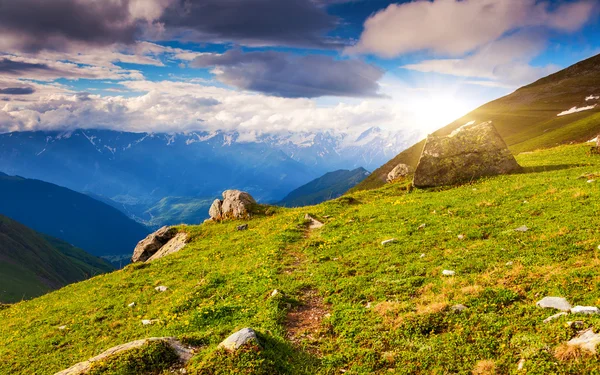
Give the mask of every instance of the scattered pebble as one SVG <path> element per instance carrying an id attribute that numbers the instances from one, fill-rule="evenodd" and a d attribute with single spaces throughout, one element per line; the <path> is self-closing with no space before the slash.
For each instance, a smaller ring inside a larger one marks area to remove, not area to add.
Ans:
<path id="1" fill-rule="evenodd" d="M 526 204 L 530 203 L 526 200 L 522 202 L 524 203 L 522 204 Z"/>
<path id="2" fill-rule="evenodd" d="M 463 240 L 465 237 L 465 235 L 461 234 L 460 234 L 456 237 L 460 240 Z"/>
<path id="3" fill-rule="evenodd" d="M 462 304 L 458 304 L 451 307 L 451 310 L 455 312 L 461 312 L 467 309 L 468 308 L 464 305 Z"/>
<path id="4" fill-rule="evenodd" d="M 512 266 L 514 263 L 511 261 L 508 262 L 504 265 L 508 266 Z"/>
<path id="5" fill-rule="evenodd" d="M 274 289 L 270 295 L 272 297 L 274 297 L 279 294 L 279 292 L 276 288 L 275 291 Z"/>
<path id="6" fill-rule="evenodd" d="M 537 302 L 536 306 L 543 308 L 552 308 L 563 311 L 570 311 L 571 307 L 570 303 L 564 298 L 560 297 L 544 297 L 543 299 Z"/>
<path id="7" fill-rule="evenodd" d="M 597 307 L 593 306 L 576 306 L 569 311 L 574 314 L 599 314 L 600 312 L 600 311 Z"/>
<path id="8" fill-rule="evenodd" d="M 160 292 L 164 292 L 169 288 L 165 286 L 159 286 L 155 288 L 155 290 Z"/>
<path id="9" fill-rule="evenodd" d="M 453 276 L 455 275 L 455 271 L 449 270 L 443 270 L 442 273 L 442 275 L 447 276 Z"/>
<path id="10" fill-rule="evenodd" d="M 418 230 L 421 230 L 425 228 L 426 226 L 426 224 L 424 223 L 422 224 L 418 227 Z"/>
<path id="11" fill-rule="evenodd" d="M 423 253 L 420 255 L 420 258 L 424 258 L 426 255 L 427 254 Z"/>
<path id="12" fill-rule="evenodd" d="M 370 309 L 372 306 L 371 307 L 371 302 L 368 302 L 365 307 L 366 309 Z"/>
<path id="13" fill-rule="evenodd" d="M 248 224 L 245 224 L 237 226 L 237 231 L 243 231 L 248 230 Z"/>
<path id="14" fill-rule="evenodd" d="M 142 324 L 145 325 L 151 325 L 159 321 L 158 319 L 150 319 L 152 320 L 144 319 L 146 320 L 142 320 Z"/>
<path id="15" fill-rule="evenodd" d="M 129 306 L 130 308 L 135 306 L 135 302 L 131 302 L 133 303 L 128 304 L 128 308 Z"/>
<path id="16" fill-rule="evenodd" d="M 562 313 L 558 313 L 547 318 L 542 322 L 547 323 L 548 323 L 563 316 L 567 316 L 569 314 L 566 312 L 560 312 Z"/>
<path id="17" fill-rule="evenodd" d="M 586 182 L 588 183 L 592 183 L 596 181 L 592 179 L 591 179 Z"/>
<path id="18" fill-rule="evenodd" d="M 523 226 L 519 227 L 513 230 L 520 232 L 526 232 L 530 229 L 526 226 Z"/>
<path id="19" fill-rule="evenodd" d="M 392 239 L 386 240 L 381 242 L 381 245 L 385 246 L 385 245 L 397 242 L 395 238 Z"/>
<path id="20" fill-rule="evenodd" d="M 64 330 L 68 327 L 65 325 L 61 325 L 63 326 L 59 326 L 58 329 L 60 330 Z"/>
<path id="21" fill-rule="evenodd" d="M 525 363 L 525 359 L 521 359 L 518 363 L 517 370 L 521 371 L 522 370 L 523 370 Z"/>

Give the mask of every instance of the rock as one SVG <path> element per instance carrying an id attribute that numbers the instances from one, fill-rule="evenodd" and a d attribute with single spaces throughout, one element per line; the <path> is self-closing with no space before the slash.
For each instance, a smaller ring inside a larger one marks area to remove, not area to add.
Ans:
<path id="1" fill-rule="evenodd" d="M 131 308 L 135 306 L 135 302 L 131 302 L 133 303 L 128 304 L 128 308 L 129 307 Z"/>
<path id="2" fill-rule="evenodd" d="M 138 262 L 144 262 L 154 255 L 157 252 L 174 237 L 176 236 L 178 232 L 177 228 L 166 226 L 149 235 L 138 243 L 135 249 L 131 260 L 133 263 Z"/>
<path id="3" fill-rule="evenodd" d="M 544 323 L 548 323 L 563 316 L 567 316 L 569 314 L 565 312 L 561 312 L 551 316 L 543 320 Z"/>
<path id="4" fill-rule="evenodd" d="M 576 330 L 581 330 L 584 326 L 584 322 L 582 321 L 569 321 L 568 323 L 567 321 L 567 326 L 568 326 Z"/>
<path id="5" fill-rule="evenodd" d="M 425 228 L 426 226 L 426 224 L 424 223 L 422 224 L 418 227 L 418 230 L 421 230 Z"/>
<path id="6" fill-rule="evenodd" d="M 184 232 L 179 232 L 170 240 L 153 255 L 146 261 L 149 262 L 159 259 L 166 256 L 177 252 L 184 248 L 187 244 L 188 238 L 188 234 Z"/>
<path id="7" fill-rule="evenodd" d="M 274 289 L 270 295 L 272 297 L 273 297 L 277 296 L 280 292 L 276 289 L 275 290 Z"/>
<path id="8" fill-rule="evenodd" d="M 457 236 L 458 240 L 463 240 L 465 237 L 465 235 L 461 234 L 460 234 Z"/>
<path id="9" fill-rule="evenodd" d="M 523 370 L 525 363 L 526 362 L 524 358 L 522 359 L 518 362 L 517 369 L 518 370 L 520 371 Z"/>
<path id="10" fill-rule="evenodd" d="M 243 231 L 248 230 L 248 224 L 242 224 L 244 225 L 237 226 L 236 230 L 239 231 Z"/>
<path id="11" fill-rule="evenodd" d="M 455 271 L 449 270 L 443 270 L 442 273 L 442 275 L 447 276 L 453 276 L 455 275 Z"/>
<path id="12" fill-rule="evenodd" d="M 514 263 L 511 261 L 508 262 L 504 265 L 509 266 L 513 266 Z"/>
<path id="13" fill-rule="evenodd" d="M 411 172 L 411 167 L 405 164 L 398 164 L 387 176 L 387 182 L 393 182 L 393 181 L 399 178 L 408 176 Z"/>
<path id="14" fill-rule="evenodd" d="M 75 365 L 65 370 L 56 373 L 55 375 L 80 375 L 87 374 L 90 370 L 95 362 L 101 361 L 105 362 L 114 356 L 128 351 L 142 347 L 152 342 L 161 341 L 168 343 L 177 355 L 181 364 L 185 364 L 193 357 L 193 351 L 189 348 L 185 347 L 180 341 L 173 337 L 154 337 L 152 338 L 142 339 L 113 347 L 98 355 L 86 361 L 78 363 Z"/>
<path id="15" fill-rule="evenodd" d="M 311 229 L 316 229 L 320 228 L 324 226 L 324 223 L 321 222 L 317 220 L 309 214 L 306 214 L 304 219 L 308 221 L 309 221 L 308 228 Z"/>
<path id="16" fill-rule="evenodd" d="M 451 311 L 457 312 L 461 312 L 469 308 L 462 304 L 458 304 L 451 307 Z"/>
<path id="17" fill-rule="evenodd" d="M 565 298 L 559 297 L 545 297 L 536 303 L 537 306 L 543 308 L 551 308 L 567 312 L 571 310 L 571 306 L 569 302 Z"/>
<path id="18" fill-rule="evenodd" d="M 519 227 L 515 229 L 514 230 L 514 231 L 521 232 L 526 232 L 530 229 L 526 226 L 522 226 L 520 227 Z"/>
<path id="19" fill-rule="evenodd" d="M 215 200 L 209 210 L 209 215 L 213 220 L 218 221 L 236 219 L 246 219 L 250 217 L 253 207 L 257 203 L 249 193 L 236 190 L 225 190 L 222 195 L 224 200 Z"/>
<path id="20" fill-rule="evenodd" d="M 149 319 L 145 319 L 141 321 L 143 325 L 151 325 L 157 322 L 159 322 L 159 320 L 158 319 L 154 319 L 148 320 Z"/>
<path id="21" fill-rule="evenodd" d="M 169 287 L 163 286 L 158 286 L 154 288 L 156 289 L 155 290 L 159 292 L 164 292 L 169 289 L 167 288 Z"/>
<path id="22" fill-rule="evenodd" d="M 586 314 L 590 315 L 595 314 L 599 314 L 600 312 L 600 311 L 597 307 L 593 306 L 575 306 L 570 310 L 572 314 Z"/>
<path id="23" fill-rule="evenodd" d="M 425 258 L 426 254 L 422 253 L 420 256 L 420 258 Z"/>
<path id="24" fill-rule="evenodd" d="M 393 239 L 386 240 L 381 242 L 381 245 L 384 246 L 388 244 L 395 243 L 397 241 L 395 238 Z"/>
<path id="25" fill-rule="evenodd" d="M 507 147 L 504 141 L 490 121 L 479 124 L 472 124 L 461 127 L 448 136 L 436 136 L 432 135 L 428 137 L 415 172 L 413 183 L 415 187 L 431 187 L 455 184 L 459 182 L 469 181 L 475 178 L 518 172 L 521 168 Z"/>
<path id="26" fill-rule="evenodd" d="M 218 348 L 223 348 L 230 351 L 234 351 L 247 344 L 253 341 L 258 342 L 258 339 L 256 333 L 253 329 L 249 328 L 245 328 L 236 332 L 219 344 Z"/>
<path id="27" fill-rule="evenodd" d="M 58 329 L 60 330 L 64 330 L 68 327 L 65 325 L 61 325 L 63 326 L 59 326 Z"/>
<path id="28" fill-rule="evenodd" d="M 596 348 L 600 341 L 600 335 L 595 333 L 592 328 L 582 331 L 574 338 L 567 342 L 567 345 L 572 346 L 579 347 L 592 353 L 596 355 Z"/>

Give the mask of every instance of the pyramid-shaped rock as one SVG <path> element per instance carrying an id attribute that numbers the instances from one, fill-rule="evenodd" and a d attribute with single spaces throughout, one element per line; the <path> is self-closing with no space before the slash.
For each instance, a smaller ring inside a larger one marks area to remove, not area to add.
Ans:
<path id="1" fill-rule="evenodd" d="M 431 187 L 447 185 L 468 181 L 484 176 L 490 176 L 517 172 L 522 169 L 491 122 L 476 124 L 468 124 L 456 130 L 448 136 L 438 136 L 430 135 L 427 139 L 418 165 L 415 172 L 413 183 L 416 187 Z"/>

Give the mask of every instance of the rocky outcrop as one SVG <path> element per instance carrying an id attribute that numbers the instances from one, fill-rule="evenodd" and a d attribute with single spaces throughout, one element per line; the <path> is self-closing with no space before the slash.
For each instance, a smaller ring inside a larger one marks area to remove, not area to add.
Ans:
<path id="1" fill-rule="evenodd" d="M 490 121 L 479 124 L 472 124 L 461 127 L 448 136 L 435 136 L 431 135 L 428 137 L 415 172 L 413 183 L 415 187 L 431 187 L 449 185 L 474 179 L 479 177 L 506 174 L 521 171 L 520 167 L 506 145 L 504 141 Z"/>
<path id="2" fill-rule="evenodd" d="M 394 181 L 400 178 L 408 176 L 411 172 L 411 167 L 405 164 L 398 164 L 387 176 L 387 182 L 389 183 Z"/>
<path id="3" fill-rule="evenodd" d="M 309 214 L 306 214 L 304 219 L 308 222 L 308 228 L 312 230 L 313 229 L 318 229 L 324 226 L 324 223 L 316 219 Z"/>
<path id="4" fill-rule="evenodd" d="M 80 375 L 87 374 L 90 370 L 95 362 L 106 361 L 113 357 L 128 351 L 142 347 L 152 342 L 162 341 L 168 344 L 176 354 L 182 364 L 187 363 L 193 355 L 193 351 L 189 348 L 186 347 L 176 339 L 172 337 L 157 337 L 151 338 L 143 339 L 116 346 L 107 350 L 99 355 L 87 360 L 88 361 L 81 362 L 65 370 L 59 372 L 54 375 Z"/>
<path id="5" fill-rule="evenodd" d="M 228 190 L 223 193 L 223 200 L 215 200 L 209 210 L 209 214 L 212 220 L 219 221 L 230 219 L 245 219 L 250 217 L 253 208 L 256 204 L 256 202 L 250 194 L 237 190 Z"/>
<path id="6" fill-rule="evenodd" d="M 187 239 L 187 233 L 179 232 L 176 227 L 169 227 L 165 226 L 140 241 L 134 250 L 134 253 L 131 259 L 132 263 L 141 262 L 152 261 L 181 250 L 186 245 Z"/>

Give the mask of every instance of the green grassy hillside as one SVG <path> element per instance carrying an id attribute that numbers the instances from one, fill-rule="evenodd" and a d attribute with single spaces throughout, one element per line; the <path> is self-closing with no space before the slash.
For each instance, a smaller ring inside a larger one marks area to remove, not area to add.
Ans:
<path id="1" fill-rule="evenodd" d="M 60 240 L 40 234 L 0 214 L 0 302 L 14 302 L 38 296 L 73 282 L 77 282 L 96 275 L 114 270 L 111 265 L 80 250 Z"/>
<path id="2" fill-rule="evenodd" d="M 588 155 L 589 145 L 576 145 L 519 155 L 516 159 L 526 168 L 523 174 L 495 177 L 452 188 L 428 190 L 410 189 L 403 183 L 390 184 L 380 189 L 351 194 L 316 206 L 297 209 L 277 208 L 271 216 L 251 220 L 247 231 L 236 231 L 237 222 L 186 227 L 192 242 L 182 251 L 149 264 L 136 264 L 0 310 L 0 374 L 51 374 L 118 344 L 150 336 L 176 336 L 197 348 L 197 355 L 187 367 L 187 374 L 471 374 L 580 374 L 597 373 L 600 355 L 585 355 L 571 360 L 557 359 L 554 350 L 577 333 L 566 321 L 581 320 L 584 327 L 600 328 L 600 315 L 567 316 L 548 323 L 541 322 L 556 311 L 537 308 L 535 302 L 547 295 L 564 296 L 574 305 L 600 305 L 600 157 Z M 235 330 L 249 326 L 259 331 L 265 350 L 227 354 L 217 349 L 217 344 Z M 322 229 L 308 231 L 303 220 L 307 212 L 326 222 Z M 468 309 L 458 314 L 449 307 L 463 303 Z M 442 276 L 443 269 L 457 272 L 453 277 Z M 142 319 L 157 319 L 153 325 L 142 325 Z M 165 285 L 169 289 L 161 294 L 153 288 Z M 524 225 L 530 228 L 526 233 L 513 230 Z M 397 241 L 384 246 L 380 242 L 393 238 Z M 523 359 L 524 372 L 516 369 Z M 272 298 L 273 289 L 282 291 Z"/>
<path id="3" fill-rule="evenodd" d="M 596 137 L 600 130 L 600 99 L 586 100 L 589 96 L 600 95 L 600 54 L 524 87 L 509 95 L 484 105 L 447 126 L 433 133 L 437 135 L 446 135 L 461 126 L 472 121 L 479 123 L 491 120 L 514 154 L 576 142 L 584 142 Z M 425 141 L 423 141 L 404 151 L 376 171 L 352 191 L 376 188 L 385 184 L 387 174 L 400 162 L 416 167 Z M 574 107 L 581 108 L 597 104 L 593 109 L 559 117 L 558 114 Z"/>
<path id="4" fill-rule="evenodd" d="M 369 175 L 369 172 L 363 168 L 359 168 L 352 170 L 340 170 L 328 173 L 296 189 L 288 194 L 282 201 L 276 204 L 286 207 L 298 207 L 317 204 L 332 199 L 337 198 L 362 181 Z"/>

